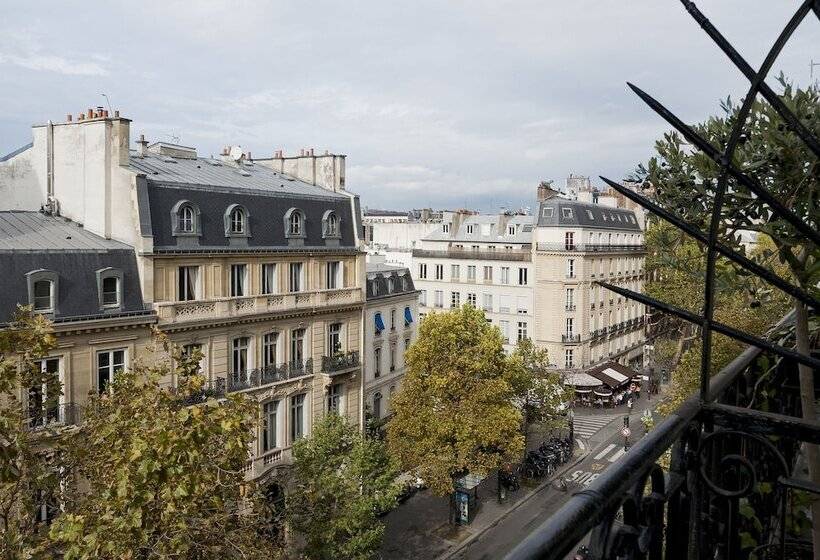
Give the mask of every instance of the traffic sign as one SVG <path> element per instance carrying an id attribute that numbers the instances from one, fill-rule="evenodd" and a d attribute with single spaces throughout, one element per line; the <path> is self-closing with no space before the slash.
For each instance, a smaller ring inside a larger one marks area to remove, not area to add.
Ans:
<path id="1" fill-rule="evenodd" d="M 631 434 L 631 430 L 629 428 L 625 426 L 621 431 L 622 436 L 627 438 L 630 437 Z"/>

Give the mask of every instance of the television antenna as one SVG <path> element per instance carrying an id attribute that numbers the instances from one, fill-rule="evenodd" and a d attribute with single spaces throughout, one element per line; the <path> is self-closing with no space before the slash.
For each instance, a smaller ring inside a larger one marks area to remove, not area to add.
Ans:
<path id="1" fill-rule="evenodd" d="M 113 112 L 111 107 L 110 100 L 106 93 L 101 93 L 100 95 L 105 98 L 108 108 L 110 114 L 113 116 Z"/>

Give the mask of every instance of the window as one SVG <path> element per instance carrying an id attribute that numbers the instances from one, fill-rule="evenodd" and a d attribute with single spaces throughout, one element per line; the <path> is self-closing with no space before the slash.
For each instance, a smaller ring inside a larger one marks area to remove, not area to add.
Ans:
<path id="1" fill-rule="evenodd" d="M 477 252 L 480 248 L 480 246 L 478 245 L 471 245 L 471 250 Z"/>
<path id="2" fill-rule="evenodd" d="M 566 307 L 569 311 L 570 310 L 575 307 L 574 306 L 574 289 L 572 288 L 567 288 L 566 291 Z"/>
<path id="3" fill-rule="evenodd" d="M 378 347 L 374 349 L 374 377 L 378 378 L 381 374 L 381 349 L 382 348 Z"/>
<path id="4" fill-rule="evenodd" d="M 182 346 L 182 351 L 183 355 L 189 357 L 194 356 L 198 352 L 200 355 L 200 359 L 195 372 L 200 373 L 202 369 L 202 362 L 205 358 L 201 344 L 197 343 L 190 343 Z"/>
<path id="5" fill-rule="evenodd" d="M 382 395 L 379 391 L 373 395 L 373 417 L 380 420 L 382 411 Z"/>
<path id="6" fill-rule="evenodd" d="M 440 264 L 436 264 L 435 267 L 435 279 L 438 280 L 443 280 L 444 278 L 443 270 L 444 266 Z"/>
<path id="7" fill-rule="evenodd" d="M 200 211 L 197 205 L 187 200 L 180 200 L 172 207 L 171 212 L 172 236 L 197 236 L 201 233 L 200 229 L 199 218 Z"/>
<path id="8" fill-rule="evenodd" d="M 396 344 L 394 341 L 390 346 L 390 370 L 391 372 L 395 371 L 396 365 Z"/>
<path id="9" fill-rule="evenodd" d="M 422 279 L 426 279 L 427 277 L 427 267 L 426 263 L 420 263 L 419 266 L 419 278 Z"/>
<path id="10" fill-rule="evenodd" d="M 561 208 L 562 212 L 562 217 L 566 219 L 572 219 L 573 215 L 573 212 L 571 208 Z"/>
<path id="11" fill-rule="evenodd" d="M 508 228 L 508 235 L 515 235 L 516 231 L 515 225 L 509 225 Z"/>
<path id="12" fill-rule="evenodd" d="M 460 273 L 460 265 L 451 265 L 451 280 L 455 280 L 459 279 Z"/>
<path id="13" fill-rule="evenodd" d="M 575 275 L 574 270 L 574 259 L 568 259 L 567 264 L 567 277 L 570 278 L 574 278 Z"/>
<path id="14" fill-rule="evenodd" d="M 466 233 L 469 234 L 473 234 L 474 230 L 474 226 L 472 224 L 468 224 L 466 227 Z"/>
<path id="15" fill-rule="evenodd" d="M 342 265 L 341 261 L 328 261 L 326 267 L 326 285 L 327 289 L 337 289 L 341 287 L 342 281 Z"/>
<path id="16" fill-rule="evenodd" d="M 566 349 L 565 352 L 565 368 L 569 369 L 574 367 L 573 356 L 574 352 L 573 349 Z"/>
<path id="17" fill-rule="evenodd" d="M 409 338 L 405 338 L 404 343 L 404 348 L 405 352 L 410 349 L 411 343 L 411 339 Z M 406 364 L 406 353 L 403 358 L 404 363 Z"/>
<path id="18" fill-rule="evenodd" d="M 518 327 L 518 337 L 517 339 L 519 342 L 523 340 L 528 338 L 528 326 L 527 322 L 521 322 L 519 321 L 517 325 Z"/>
<path id="19" fill-rule="evenodd" d="M 509 321 L 505 320 L 501 320 L 499 323 L 501 333 L 505 343 L 509 343 Z"/>
<path id="20" fill-rule="evenodd" d="M 262 411 L 262 452 L 267 452 L 277 448 L 277 416 L 279 401 L 270 401 L 263 404 Z"/>
<path id="21" fill-rule="evenodd" d="M 590 220 L 594 220 L 594 216 L 591 210 L 587 209 L 586 212 L 589 219 Z"/>
<path id="22" fill-rule="evenodd" d="M 101 298 L 103 307 L 120 307 L 120 279 L 115 276 L 109 276 L 102 279 L 102 289 Z"/>
<path id="23" fill-rule="evenodd" d="M 513 299 L 513 296 L 506 294 L 500 294 L 499 299 L 499 313 L 509 313 L 512 307 L 511 303 Z"/>
<path id="24" fill-rule="evenodd" d="M 34 311 L 43 312 L 52 312 L 54 307 L 53 288 L 53 282 L 49 280 L 39 280 L 34 283 L 34 292 L 33 305 Z"/>
<path id="25" fill-rule="evenodd" d="M 528 283 L 528 269 L 526 268 L 519 268 L 519 285 L 527 285 Z"/>
<path id="26" fill-rule="evenodd" d="M 485 282 L 490 282 L 492 281 L 493 273 L 493 268 L 490 266 L 484 266 L 483 269 L 483 277 Z"/>
<path id="27" fill-rule="evenodd" d="M 299 368 L 305 361 L 305 329 L 303 328 L 291 330 L 291 353 L 290 355 L 292 363 L 296 364 Z"/>
<path id="28" fill-rule="evenodd" d="M 573 337 L 573 325 L 574 321 L 573 318 L 567 318 L 566 321 L 566 335 L 569 339 Z"/>
<path id="29" fill-rule="evenodd" d="M 286 225 L 286 237 L 304 237 L 305 232 L 304 223 L 304 217 L 301 211 L 292 207 L 285 215 Z M 325 227 L 327 227 L 328 223 L 325 223 Z"/>
<path id="30" fill-rule="evenodd" d="M 460 305 L 460 292 L 451 292 L 451 308 L 458 308 Z"/>
<path id="31" fill-rule="evenodd" d="M 476 277 L 476 266 L 472 265 L 468 265 L 467 268 L 467 280 L 470 281 L 475 281 Z"/>
<path id="32" fill-rule="evenodd" d="M 182 233 L 194 233 L 194 213 L 192 208 L 187 205 L 183 205 L 180 209 L 177 215 L 178 217 L 178 231 Z"/>
<path id="33" fill-rule="evenodd" d="M 261 265 L 261 286 L 262 294 L 272 294 L 277 293 L 278 284 L 276 274 L 277 269 L 276 264 L 270 263 L 266 263 Z"/>
<path id="34" fill-rule="evenodd" d="M 298 292 L 302 291 L 302 281 L 303 263 L 299 262 L 289 263 L 289 292 Z"/>
<path id="35" fill-rule="evenodd" d="M 290 409 L 291 415 L 290 421 L 291 433 L 291 441 L 293 442 L 302 438 L 305 434 L 305 394 L 291 396 L 291 405 Z"/>
<path id="36" fill-rule="evenodd" d="M 510 270 L 509 267 L 501 267 L 501 276 L 500 280 L 501 284 L 509 284 L 509 274 Z"/>
<path id="37" fill-rule="evenodd" d="M 343 389 L 342 385 L 337 383 L 329 386 L 328 388 L 327 401 L 327 412 L 341 413 L 342 388 Z"/>
<path id="38" fill-rule="evenodd" d="M 60 370 L 60 358 L 51 358 L 34 362 L 42 377 L 42 383 L 34 384 L 28 389 L 28 405 L 29 423 L 32 428 L 60 420 L 61 414 L 59 399 L 61 389 Z"/>
<path id="39" fill-rule="evenodd" d="M 476 294 L 474 293 L 467 293 L 467 303 L 472 306 L 476 308 Z"/>
<path id="40" fill-rule="evenodd" d="M 492 294 L 486 293 L 485 292 L 482 296 L 483 300 L 483 309 L 486 311 L 492 311 L 493 309 L 493 299 Z"/>
<path id="41" fill-rule="evenodd" d="M 249 367 L 248 360 L 248 350 L 250 341 L 249 337 L 237 337 L 232 340 L 232 350 L 231 373 L 236 374 L 243 374 L 248 371 Z"/>
<path id="42" fill-rule="evenodd" d="M 446 223 L 442 225 L 442 232 L 445 233 L 449 233 L 450 229 L 450 224 L 448 223 Z"/>
<path id="43" fill-rule="evenodd" d="M 435 297 L 434 301 L 435 307 L 442 308 L 443 306 L 443 291 L 441 290 L 436 290 L 434 295 Z"/>
<path id="44" fill-rule="evenodd" d="M 247 293 L 246 279 L 247 265 L 243 264 L 231 264 L 230 296 L 235 297 L 244 297 Z"/>
<path id="45" fill-rule="evenodd" d="M 566 232 L 565 235 L 565 249 L 568 250 L 572 250 L 575 248 L 574 243 L 574 233 L 572 232 Z"/>
<path id="46" fill-rule="evenodd" d="M 126 353 L 125 349 L 116 349 L 97 352 L 97 388 L 100 394 L 105 392 L 111 382 L 113 382 L 115 374 L 125 369 L 125 357 Z"/>
<path id="47" fill-rule="evenodd" d="M 199 285 L 199 266 L 180 266 L 178 269 L 178 301 L 190 301 L 198 299 Z"/>
<path id="48" fill-rule="evenodd" d="M 421 290 L 419 294 L 419 301 L 420 305 L 425 306 L 427 306 L 427 291 L 425 290 Z"/>
<path id="49" fill-rule="evenodd" d="M 240 207 L 234 207 L 229 214 L 229 232 L 232 234 L 236 234 L 241 235 L 246 233 L 246 215 L 244 210 Z"/>
<path id="50" fill-rule="evenodd" d="M 517 314 L 527 314 L 529 307 L 528 300 L 527 296 L 517 296 Z"/>
<path id="51" fill-rule="evenodd" d="M 550 207 L 543 208 L 542 215 L 545 218 L 552 218 L 554 215 L 554 209 Z"/>
<path id="52" fill-rule="evenodd" d="M 387 292 L 389 293 L 393 293 L 395 286 L 394 278 L 393 277 L 389 277 L 388 279 L 387 277 Z"/>
<path id="53" fill-rule="evenodd" d="M 263 368 L 272 368 L 276 367 L 278 360 L 277 346 L 279 334 L 274 332 L 275 333 L 268 333 L 263 336 Z"/>
<path id="54" fill-rule="evenodd" d="M 331 211 L 326 211 L 323 217 L 323 236 L 326 238 L 336 238 L 340 237 L 339 219 L 335 212 Z M 291 234 L 295 236 L 300 234 Z M 291 215 L 291 220 L 294 218 Z"/>

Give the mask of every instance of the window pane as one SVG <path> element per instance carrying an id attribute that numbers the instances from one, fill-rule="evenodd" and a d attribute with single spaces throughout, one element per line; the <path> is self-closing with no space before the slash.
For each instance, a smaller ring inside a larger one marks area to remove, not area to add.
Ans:
<path id="1" fill-rule="evenodd" d="M 52 305 L 52 282 L 48 280 L 41 280 L 34 283 L 34 299 L 33 304 L 35 310 L 40 310 L 51 309 Z"/>
<path id="2" fill-rule="evenodd" d="M 103 305 L 115 305 L 119 304 L 119 279 L 115 277 L 107 277 L 102 279 L 102 299 Z"/>

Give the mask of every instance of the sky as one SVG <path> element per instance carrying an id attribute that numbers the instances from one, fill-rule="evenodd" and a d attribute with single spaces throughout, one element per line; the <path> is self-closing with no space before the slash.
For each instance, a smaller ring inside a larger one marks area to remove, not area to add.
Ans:
<path id="1" fill-rule="evenodd" d="M 347 189 L 359 193 L 364 207 L 393 209 L 466 207 L 485 211 L 532 206 L 538 182 L 551 179 L 560 186 L 569 174 L 622 179 L 651 156 L 654 142 L 668 127 L 625 86 L 628 80 L 648 91 L 688 123 L 719 112 L 719 99 L 741 97 L 748 84 L 678 2 L 671 0 L 603 0 L 344 2 L 152 1 L 0 2 L 0 156 L 31 141 L 30 126 L 100 105 L 113 107 L 132 120 L 132 142 L 142 133 L 150 141 L 174 141 L 197 148 L 201 155 L 219 154 L 224 145 L 240 145 L 258 159 L 281 149 L 291 155 L 306 147 L 347 154 Z M 696 4 L 755 67 L 800 3 L 790 0 L 702 0 Z M 809 15 L 777 62 L 772 75 L 782 71 L 800 86 L 810 83 L 810 60 L 820 61 L 820 21 Z"/>

